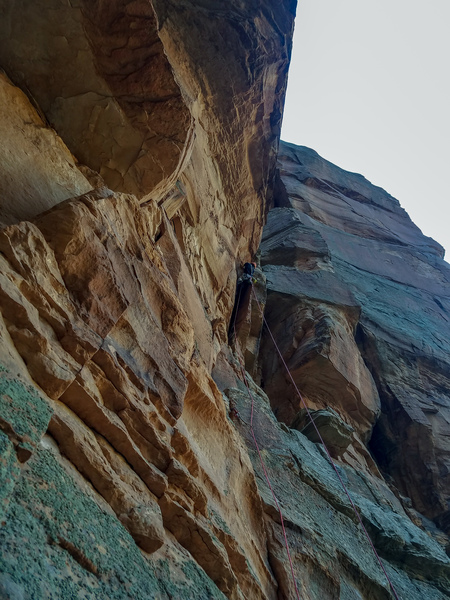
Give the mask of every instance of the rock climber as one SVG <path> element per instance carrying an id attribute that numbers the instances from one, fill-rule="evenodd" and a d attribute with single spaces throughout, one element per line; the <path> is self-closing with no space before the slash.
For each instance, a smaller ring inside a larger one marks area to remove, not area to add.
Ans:
<path id="1" fill-rule="evenodd" d="M 255 262 L 251 262 L 251 263 L 246 262 L 244 265 L 244 272 L 241 278 L 242 281 L 247 281 L 251 283 L 253 283 L 254 277 L 254 272 L 256 267 L 256 263 Z"/>
<path id="2" fill-rule="evenodd" d="M 237 283 L 235 304 L 233 309 L 229 331 L 230 344 L 234 341 L 236 335 L 240 329 L 247 316 L 251 297 L 251 289 L 253 284 L 256 280 L 254 274 L 256 266 L 256 262 L 246 262 L 243 267 L 243 273 Z"/>

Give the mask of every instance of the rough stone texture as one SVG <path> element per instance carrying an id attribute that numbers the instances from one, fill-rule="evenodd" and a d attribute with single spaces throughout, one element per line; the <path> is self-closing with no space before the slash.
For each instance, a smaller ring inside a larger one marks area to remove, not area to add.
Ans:
<path id="1" fill-rule="evenodd" d="M 268 284 L 268 318 L 295 378 L 309 405 L 314 408 L 332 407 L 366 439 L 371 435 L 369 446 L 381 469 L 391 476 L 402 495 L 411 498 L 414 507 L 447 530 L 448 472 L 449 451 L 447 431 L 450 416 L 449 373 L 450 266 L 442 260 L 443 249 L 431 239 L 424 237 L 395 199 L 360 176 L 343 171 L 306 148 L 283 144 L 280 154 L 281 180 L 274 208 L 270 213 L 262 244 L 262 261 Z M 290 421 L 293 405 L 299 401 L 286 384 L 266 340 L 263 374 L 264 386 L 270 396 L 273 389 L 286 390 L 287 397 L 275 402 L 283 420 Z M 286 261 L 281 260 L 286 249 Z"/>
<path id="2" fill-rule="evenodd" d="M 62 141 L 44 121 L 23 92 L 12 84 L 4 74 L 0 73 L 0 161 L 2 165 L 0 183 L 0 222 L 7 224 L 30 218 L 68 198 L 88 192 L 92 187 L 77 168 L 74 159 Z"/>
<path id="3" fill-rule="evenodd" d="M 334 246 L 319 228 L 340 225 L 347 236 L 359 230 L 375 244 L 403 237 L 431 256 L 438 246 L 418 236 L 398 206 L 377 234 L 378 212 L 393 204 L 378 190 L 357 219 L 324 196 L 317 227 L 276 175 L 275 162 L 296 2 L 185 0 L 181 1 L 20 2 L 0 4 L 0 60 L 43 119 L 48 119 L 82 165 L 74 177 L 93 189 L 65 187 L 58 197 L 46 193 L 34 171 L 16 171 L 8 189 L 20 210 L 0 232 L 0 445 L 0 596 L 13 600 L 42 600 L 50 598 L 291 600 L 295 599 L 278 514 L 264 478 L 249 426 L 252 412 L 254 431 L 285 518 L 295 573 L 303 598 L 315 600 L 386 600 L 390 597 L 386 583 L 333 472 L 308 427 L 298 431 L 286 425 L 300 424 L 299 406 L 262 333 L 264 307 L 275 334 L 333 452 L 346 483 L 402 600 L 449 598 L 448 536 L 423 514 L 418 500 L 404 498 L 383 478 L 367 446 L 389 437 L 395 449 L 413 444 L 413 428 L 387 429 L 388 390 L 397 392 L 412 359 L 391 350 L 404 324 L 394 315 L 403 298 L 399 292 L 383 312 L 388 324 L 364 316 L 378 313 L 378 301 L 362 303 L 360 288 L 348 286 L 341 257 L 347 242 L 336 229 Z M 228 338 L 237 274 L 242 263 L 254 258 L 274 189 L 279 206 L 269 218 L 256 279 L 231 347 Z M 63 165 L 74 164 L 69 151 L 47 126 L 35 131 L 43 148 L 56 139 L 54 160 L 42 153 L 49 191 L 59 183 Z M 1 150 L 18 159 L 30 151 L 27 118 L 12 105 L 4 110 L 16 127 Z M 313 155 L 317 169 L 329 170 L 356 205 L 372 188 L 358 177 L 357 194 L 345 176 Z M 432 361 L 419 364 L 431 383 L 449 389 Z M 8 83 L 6 90 L 21 101 L 27 116 L 38 119 L 22 93 Z M 394 477 L 412 477 L 399 460 L 389 465 Z M 439 284 L 415 263 L 416 278 L 437 288 Z M 361 242 L 357 259 L 371 261 Z M 384 283 L 382 265 L 373 260 L 379 281 Z M 0 176 L 17 163 L 0 162 Z M 253 397 L 252 403 L 242 380 L 243 368 Z M 382 452 L 374 451 L 381 467 L 387 469 Z M 25 187 L 28 201 L 18 202 Z"/>
<path id="4" fill-rule="evenodd" d="M 45 598 L 49 597 L 68 598 L 72 597 L 124 599 L 171 598 L 219 599 L 224 597 L 192 559 L 180 547 L 161 552 L 150 562 L 148 555 L 141 553 L 131 537 L 115 518 L 109 507 L 79 475 L 70 463 L 62 458 L 51 439 L 43 439 L 43 446 L 32 459 L 15 492 L 13 505 L 7 522 L 0 532 L 2 554 L 1 559 L 0 589 L 3 593 L 2 598 Z"/>
<path id="5" fill-rule="evenodd" d="M 207 330 L 206 314 L 202 313 L 204 324 L 191 325 L 189 315 L 197 310 L 187 265 L 178 270 L 178 281 L 172 280 L 160 247 L 166 247 L 183 260 L 170 226 L 156 244 L 148 236 L 152 223 L 151 208 L 142 209 L 132 196 L 86 196 L 62 203 L 33 222 L 3 228 L 1 240 L 3 267 L 2 311 L 11 346 L 22 357 L 31 376 L 47 394 L 53 413 L 48 430 L 61 450 L 109 506 L 143 551 L 154 554 L 163 545 L 186 549 L 215 584 L 230 598 L 261 597 L 274 586 L 265 551 L 265 531 L 253 471 L 244 447 L 227 420 L 222 398 L 211 378 L 194 339 L 195 330 Z M 176 284 L 180 290 L 189 291 L 193 306 L 179 302 Z M 216 447 L 228 447 L 227 454 L 204 451 Z M 23 416 L 34 420 L 31 406 Z M 8 464 L 11 450 L 5 449 L 5 460 Z M 14 417 L 5 412 L 8 422 L 14 424 Z M 71 539 L 66 545 L 78 547 Z"/>
<path id="6" fill-rule="evenodd" d="M 282 4 L 275 15 L 265 6 L 236 7 L 227 15 L 218 7 L 187 6 L 181 23 L 178 5 L 156 7 L 162 42 L 155 36 L 156 22 L 148 4 L 23 4 L 4 6 L 2 61 L 77 156 L 102 177 L 84 169 L 96 190 L 62 203 L 34 219 L 1 230 L 1 304 L 5 366 L 18 365 L 41 388 L 53 412 L 43 450 L 33 446 L 29 466 L 19 471 L 11 433 L 2 448 L 9 511 L 3 528 L 1 584 L 6 593 L 27 597 L 66 596 L 79 592 L 88 597 L 275 598 L 277 585 L 268 562 L 263 511 L 248 451 L 228 419 L 223 399 L 210 374 L 221 345 L 227 341 L 228 320 L 234 299 L 236 257 L 247 259 L 257 248 L 275 164 L 294 13 L 293 3 Z M 160 125 L 167 137 L 167 124 L 178 128 L 167 155 L 163 142 L 144 147 L 143 162 L 130 167 L 130 156 L 139 156 L 144 136 L 153 138 L 151 118 Z M 209 46 L 217 31 L 217 20 L 227 33 L 218 45 Z M 23 63 L 24 38 L 33 49 L 33 62 Z M 231 69 L 219 83 L 216 75 L 224 60 Z M 129 14 L 139 31 L 130 35 Z M 114 45 L 125 48 L 120 56 L 110 50 Z M 25 557 L 36 565 L 36 570 L 25 568 Z M 167 54 L 185 100 L 166 61 Z M 193 130 L 183 148 L 188 125 Z M 193 52 L 201 43 L 208 52 Z M 102 29 L 117 37 L 104 39 Z M 33 500 L 32 489 L 44 491 Z M 17 28 L 28 14 L 23 31 Z"/>
<path id="7" fill-rule="evenodd" d="M 183 183 L 186 192 L 173 223 L 204 307 L 217 335 L 216 354 L 226 338 L 227 318 L 234 302 L 235 262 L 248 260 L 257 249 L 266 210 L 271 197 L 291 43 L 296 0 L 285 0 L 274 9 L 270 3 L 214 2 L 153 2 L 122 0 L 111 2 L 34 2 L 25 0 L 1 6 L 0 61 L 12 79 L 29 92 L 79 161 L 98 172 L 112 190 L 135 193 L 144 202 L 164 204 L 172 197 L 177 179 Z M 23 60 L 31 54 L 34 60 Z"/>
<path id="8" fill-rule="evenodd" d="M 153 4 L 157 15 L 161 40 L 194 120 L 193 139 L 190 158 L 180 179 L 185 184 L 186 200 L 178 212 L 180 223 L 175 222 L 175 229 L 208 317 L 213 324 L 216 341 L 215 354 L 227 339 L 228 320 L 232 308 L 236 278 L 235 263 L 249 261 L 258 248 L 262 226 L 271 197 L 290 49 L 290 35 L 296 2 L 288 0 L 275 6 L 269 2 L 208 2 L 155 0 Z"/>
<path id="9" fill-rule="evenodd" d="M 292 423 L 292 427 L 304 434 L 308 439 L 318 444 L 323 440 L 327 448 L 334 457 L 339 457 L 345 452 L 352 441 L 353 428 L 343 421 L 343 420 L 333 409 L 321 410 L 315 411 L 303 408 L 299 412 Z"/>
<path id="10" fill-rule="evenodd" d="M 271 409 L 269 399 L 249 378 L 249 383 L 256 409 L 254 428 L 257 440 L 264 448 L 263 454 L 266 468 L 282 508 L 300 593 L 304 598 L 360 598 L 387 599 L 393 597 L 387 590 L 386 580 L 357 522 L 353 511 L 330 464 L 317 445 L 309 441 L 304 435 L 277 422 Z M 365 474 L 341 463 L 338 467 L 400 598 L 417 599 L 440 599 L 450 597 L 449 581 L 450 561 L 441 545 L 410 521 L 399 501 L 382 479 L 369 473 Z M 269 561 L 279 584 L 279 593 L 282 598 L 295 598 L 278 512 L 264 477 L 248 427 L 251 410 L 250 397 L 242 383 L 236 379 L 236 387 L 227 388 L 225 394 L 238 408 L 242 418 L 236 425 L 247 442 L 254 466 L 267 520 Z"/>
<path id="11" fill-rule="evenodd" d="M 46 430 L 52 413 L 51 407 L 34 386 L 25 381 L 17 371 L 20 366 L 16 365 L 16 373 L 12 374 L 8 368 L 0 363 L 0 404 L 1 408 L 0 417 L 0 519 L 4 518 L 15 486 L 21 475 L 21 466 L 28 461 Z"/>
<path id="12" fill-rule="evenodd" d="M 156 21 L 151 4 L 144 0 L 117 0 L 106 2 L 47 0 L 43 1 L 21 0 L 13 3 L 3 2 L 1 6 L 0 45 L 0 62 L 12 80 L 35 99 L 48 120 L 80 161 L 101 175 L 109 187 L 142 196 L 175 170 L 182 154 L 190 122 L 189 114 L 174 79 L 156 30 Z"/>

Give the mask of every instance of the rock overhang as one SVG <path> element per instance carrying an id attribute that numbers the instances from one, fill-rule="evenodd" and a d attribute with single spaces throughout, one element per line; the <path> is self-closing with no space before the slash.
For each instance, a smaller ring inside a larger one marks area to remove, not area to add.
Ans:
<path id="1" fill-rule="evenodd" d="M 179 162 L 190 125 L 190 115 L 176 83 L 157 32 L 157 24 L 151 3 L 143 0 L 118 0 L 94 3 L 81 0 L 70 3 L 22 0 L 5 8 L 0 29 L 0 62 L 11 78 L 38 103 L 48 121 L 56 130 L 79 161 L 100 174 L 108 186 L 115 190 L 143 196 L 175 170 Z"/>

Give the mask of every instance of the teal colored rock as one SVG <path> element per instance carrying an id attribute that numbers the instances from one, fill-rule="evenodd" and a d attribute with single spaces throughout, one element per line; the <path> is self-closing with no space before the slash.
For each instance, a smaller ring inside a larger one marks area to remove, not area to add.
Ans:
<path id="1" fill-rule="evenodd" d="M 186 555 L 172 556 L 170 560 L 161 555 L 158 559 L 150 561 L 105 503 L 100 502 L 94 491 L 81 488 L 74 478 L 76 471 L 67 463 L 65 467 L 58 461 L 58 454 L 50 448 L 40 448 L 30 460 L 15 490 L 5 524 L 0 530 L 0 591 L 8 590 L 10 600 L 55 598 L 68 600 L 82 597 L 91 600 L 168 600 L 172 598 L 183 600 L 225 600 L 223 595 L 195 562 Z"/>
<path id="2" fill-rule="evenodd" d="M 0 520 L 4 517 L 15 485 L 21 474 L 21 464 L 28 460 L 34 451 L 37 444 L 46 431 L 52 412 L 48 402 L 30 385 L 24 383 L 21 379 L 12 376 L 6 368 L 0 366 Z"/>
<path id="3" fill-rule="evenodd" d="M 299 386 L 317 409 L 330 405 L 344 412 L 351 419 L 362 400 L 368 397 L 356 379 L 351 380 L 352 367 L 347 360 L 350 355 L 365 363 L 378 393 L 381 411 L 372 411 L 371 426 L 360 432 L 380 470 L 390 477 L 400 494 L 411 499 L 412 507 L 450 534 L 450 449 L 448 434 L 450 413 L 450 265 L 443 260 L 443 248 L 421 232 L 395 198 L 360 175 L 343 170 L 324 159 L 311 149 L 281 142 L 279 156 L 280 177 L 274 207 L 269 214 L 261 248 L 268 288 L 267 319 Z M 264 387 L 286 422 L 295 409 L 291 386 L 283 384 L 277 361 L 272 358 L 271 340 L 262 342 L 262 377 Z M 342 373 L 354 387 L 349 394 L 339 378 Z M 351 338 L 358 347 L 348 351 Z"/>
<path id="4" fill-rule="evenodd" d="M 29 456 L 40 439 L 47 429 L 52 412 L 50 405 L 38 391 L 30 385 L 25 383 L 21 379 L 13 377 L 7 370 L 0 370 L 0 424 L 13 440 L 23 462 Z"/>
<path id="5" fill-rule="evenodd" d="M 20 467 L 17 458 L 14 446 L 8 437 L 4 432 L 0 431 L 0 520 L 3 519 L 10 497 L 20 473 Z"/>

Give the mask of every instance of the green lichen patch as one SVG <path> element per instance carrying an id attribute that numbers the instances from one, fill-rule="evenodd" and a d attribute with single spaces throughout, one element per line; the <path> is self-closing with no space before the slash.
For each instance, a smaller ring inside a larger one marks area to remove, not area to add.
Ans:
<path id="1" fill-rule="evenodd" d="M 162 588 L 169 598 L 178 599 L 201 600 L 225 600 L 225 597 L 194 560 L 190 559 L 182 560 L 179 564 L 173 560 L 161 559 L 155 563 L 155 569 Z"/>
<path id="2" fill-rule="evenodd" d="M 0 431 L 0 520 L 3 519 L 8 503 L 11 494 L 14 488 L 14 486 L 20 474 L 20 467 L 18 463 L 14 446 L 6 434 Z"/>
<path id="3" fill-rule="evenodd" d="M 0 428 L 12 431 L 21 442 L 21 446 L 31 452 L 47 429 L 52 414 L 52 410 L 49 404 L 38 392 L 35 388 L 14 377 L 5 369 L 0 369 Z"/>
<path id="4" fill-rule="evenodd" d="M 211 507 L 209 508 L 211 517 L 215 525 L 229 535 L 233 535 L 227 524 L 218 512 Z"/>
<path id="5" fill-rule="evenodd" d="M 87 495 L 81 491 L 49 450 L 39 450 L 29 462 L 26 470 L 16 488 L 6 524 L 0 534 L 0 546 L 2 550 L 0 571 L 8 573 L 16 585 L 21 586 L 31 598 L 105 598 L 114 599 L 131 598 L 136 599 L 159 598 L 159 588 L 157 580 L 131 537 L 112 514 L 103 510 Z"/>
<path id="6" fill-rule="evenodd" d="M 186 557 L 187 564 L 182 560 L 165 568 L 163 561 L 154 560 L 139 549 L 130 535 L 112 513 L 100 506 L 88 492 L 82 490 L 51 449 L 39 448 L 27 464 L 15 489 L 5 525 L 0 530 L 0 589 L 14 589 L 18 598 L 38 600 L 43 599 L 132 600 L 192 600 L 224 600 L 224 597 L 200 567 Z"/>

